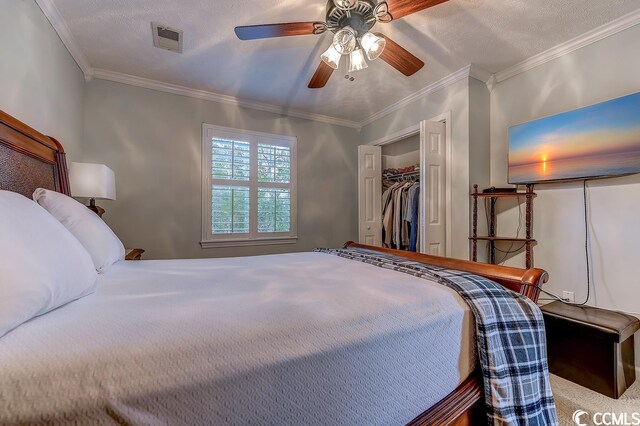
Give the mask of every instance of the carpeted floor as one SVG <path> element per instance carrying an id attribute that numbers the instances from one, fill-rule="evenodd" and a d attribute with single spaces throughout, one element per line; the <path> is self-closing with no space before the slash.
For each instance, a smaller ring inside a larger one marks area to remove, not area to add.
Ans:
<path id="1" fill-rule="evenodd" d="M 576 426 L 572 419 L 573 413 L 577 410 L 582 410 L 588 412 L 589 416 L 586 415 L 581 418 L 584 423 L 588 425 L 593 424 L 589 419 L 594 413 L 599 412 L 627 413 L 631 421 L 631 414 L 635 412 L 640 412 L 640 380 L 637 380 L 623 395 L 620 399 L 616 400 L 605 396 L 573 383 L 557 376 L 551 375 L 551 384 L 554 395 L 560 423 L 561 426 Z"/>

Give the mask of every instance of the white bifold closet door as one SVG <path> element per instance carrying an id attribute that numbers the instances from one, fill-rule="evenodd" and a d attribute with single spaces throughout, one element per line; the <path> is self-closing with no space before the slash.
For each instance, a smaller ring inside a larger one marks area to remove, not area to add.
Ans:
<path id="1" fill-rule="evenodd" d="M 446 133 L 446 123 L 430 121 L 422 121 L 421 126 L 421 208 L 423 217 L 419 250 L 423 253 L 439 256 L 446 256 Z"/>
<path id="2" fill-rule="evenodd" d="M 447 149 L 446 126 L 445 122 L 423 121 L 420 125 L 420 141 L 421 193 L 420 197 L 421 225 L 419 243 L 419 252 L 440 256 L 446 256 L 447 236 L 446 224 L 447 210 L 447 190 L 446 181 Z M 380 146 L 364 145 L 358 147 L 358 189 L 359 211 L 359 243 L 377 246 L 382 246 L 382 208 L 381 204 L 382 186 L 382 151 Z"/>
<path id="3" fill-rule="evenodd" d="M 359 243 L 376 246 L 382 246 L 382 214 L 381 197 L 382 191 L 381 146 L 374 146 L 364 145 L 358 147 L 358 188 L 359 210 Z"/>

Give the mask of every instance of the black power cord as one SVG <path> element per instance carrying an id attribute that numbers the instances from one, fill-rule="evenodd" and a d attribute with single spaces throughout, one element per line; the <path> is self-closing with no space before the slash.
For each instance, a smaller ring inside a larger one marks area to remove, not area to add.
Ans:
<path id="1" fill-rule="evenodd" d="M 585 252 L 586 264 L 587 286 L 587 292 L 585 302 L 576 305 L 585 305 L 589 301 L 590 295 L 590 289 L 591 285 L 590 280 L 591 273 L 590 268 L 589 238 L 588 208 L 587 201 L 587 181 L 586 178 L 583 182 L 583 194 L 584 210 L 585 232 Z"/>
<path id="2" fill-rule="evenodd" d="M 555 299 L 539 299 L 542 300 L 558 300 L 566 304 L 576 306 L 581 306 L 586 305 L 589 300 L 591 283 L 590 279 L 591 275 L 589 244 L 589 229 L 588 214 L 587 191 L 587 182 L 586 178 L 583 182 L 583 197 L 584 213 L 585 235 L 585 252 L 586 264 L 587 286 L 587 292 L 585 301 L 581 303 L 576 303 L 568 302 L 565 300 L 554 294 L 544 290 L 538 287 L 540 291 L 554 298 Z"/>
<path id="3" fill-rule="evenodd" d="M 507 250 L 503 250 L 494 245 L 494 250 L 495 250 L 504 254 L 503 258 L 499 261 L 495 262 L 497 264 L 503 265 L 507 259 L 508 255 L 519 252 L 527 245 L 524 243 L 518 248 L 512 251 L 514 243 L 513 240 Z M 522 227 L 522 211 L 520 203 L 520 198 L 518 195 L 517 201 L 519 212 L 518 227 L 516 233 L 516 238 L 518 238 Z M 484 203 L 485 217 L 488 230 L 490 227 L 490 221 L 488 213 L 489 209 L 489 203 L 492 203 L 489 198 L 485 198 Z M 487 243 L 487 258 L 490 258 L 490 247 Z"/>

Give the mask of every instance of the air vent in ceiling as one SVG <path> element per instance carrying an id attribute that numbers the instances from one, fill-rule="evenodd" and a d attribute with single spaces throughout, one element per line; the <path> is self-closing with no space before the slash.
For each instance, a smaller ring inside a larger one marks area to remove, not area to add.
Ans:
<path id="1" fill-rule="evenodd" d="M 175 29 L 163 24 L 156 22 L 151 22 L 154 46 L 163 49 L 169 50 L 175 52 L 182 53 L 183 49 L 183 31 Z"/>

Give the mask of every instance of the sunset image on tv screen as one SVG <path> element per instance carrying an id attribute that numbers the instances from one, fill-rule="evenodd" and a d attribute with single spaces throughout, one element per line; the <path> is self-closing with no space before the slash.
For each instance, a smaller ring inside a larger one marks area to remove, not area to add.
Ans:
<path id="1" fill-rule="evenodd" d="M 509 182 L 513 184 L 622 175 L 640 172 L 640 92 L 609 101 L 514 126 L 509 129 L 509 162 L 508 166 Z"/>

